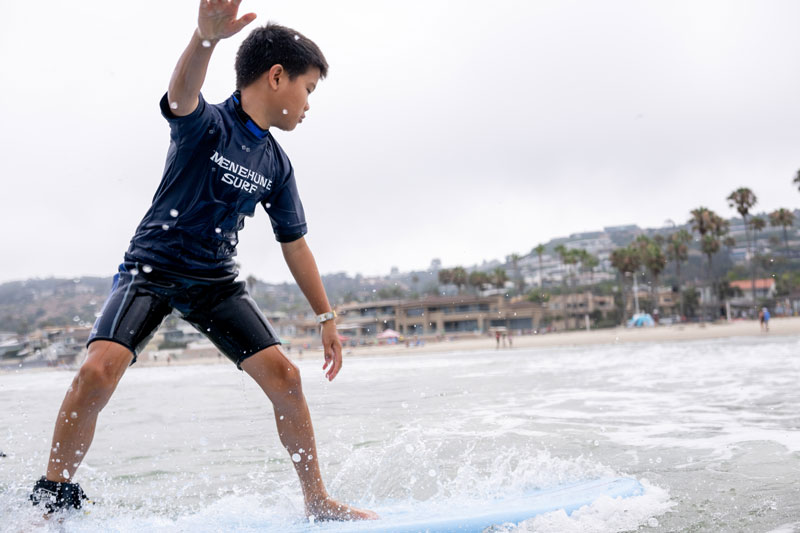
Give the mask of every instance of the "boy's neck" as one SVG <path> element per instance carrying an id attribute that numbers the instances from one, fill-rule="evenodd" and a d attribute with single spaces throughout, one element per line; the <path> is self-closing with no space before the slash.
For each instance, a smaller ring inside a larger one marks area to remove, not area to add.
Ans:
<path id="1" fill-rule="evenodd" d="M 271 126 L 269 118 L 269 111 L 268 104 L 263 96 L 259 94 L 257 84 L 253 84 L 240 90 L 241 98 L 241 103 L 243 111 L 249 116 L 254 123 L 264 130 L 268 130 Z"/>

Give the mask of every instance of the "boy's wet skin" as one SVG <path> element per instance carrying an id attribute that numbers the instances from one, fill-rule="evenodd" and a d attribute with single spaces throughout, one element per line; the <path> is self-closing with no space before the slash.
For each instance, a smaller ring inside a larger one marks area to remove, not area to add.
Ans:
<path id="1" fill-rule="evenodd" d="M 327 64 L 317 45 L 292 29 L 271 24 L 253 31 L 242 44 L 236 58 L 237 90 L 224 104 L 208 105 L 200 94 L 211 55 L 220 41 L 235 34 L 257 17 L 252 12 L 237 18 L 239 0 L 203 0 L 199 5 L 198 26 L 176 66 L 160 108 L 171 127 L 171 142 L 162 182 L 125 255 L 108 298 L 90 336 L 87 357 L 72 382 L 58 412 L 45 479 L 37 483 L 30 499 L 51 511 L 81 504 L 60 495 L 81 491 L 72 479 L 92 444 L 99 412 L 106 406 L 124 374 L 165 317 L 174 310 L 205 335 L 242 370 L 256 381 L 272 404 L 280 440 L 291 457 L 302 488 L 307 516 L 320 520 L 362 520 L 379 518 L 374 512 L 348 506 L 331 498 L 322 481 L 313 427 L 297 366 L 283 353 L 278 336 L 248 294 L 244 283 L 235 281 L 235 247 L 246 216 L 251 216 L 258 202 L 267 210 L 285 261 L 319 321 L 324 354 L 323 376 L 332 382 L 342 368 L 342 351 L 334 318 L 315 261 L 304 238 L 306 223 L 290 161 L 268 130 L 273 127 L 290 132 L 302 122 L 310 108 L 308 99 L 327 72 Z"/>

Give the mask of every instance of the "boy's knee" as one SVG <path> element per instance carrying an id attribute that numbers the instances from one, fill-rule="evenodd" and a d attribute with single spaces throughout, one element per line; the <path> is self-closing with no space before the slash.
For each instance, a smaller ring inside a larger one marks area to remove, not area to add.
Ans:
<path id="1" fill-rule="evenodd" d="M 280 388 L 283 393 L 289 396 L 300 397 L 302 393 L 302 383 L 299 369 L 295 364 L 290 361 L 287 361 L 285 367 L 281 370 L 279 378 L 280 380 Z"/>
<path id="2" fill-rule="evenodd" d="M 93 360 L 89 359 L 81 366 L 73 383 L 73 390 L 79 394 L 86 396 L 102 396 L 111 392 L 115 388 L 117 379 L 112 369 L 102 361 Z"/>

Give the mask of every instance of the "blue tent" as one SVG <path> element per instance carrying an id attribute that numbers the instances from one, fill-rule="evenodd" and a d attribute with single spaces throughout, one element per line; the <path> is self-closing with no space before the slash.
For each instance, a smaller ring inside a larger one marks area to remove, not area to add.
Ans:
<path id="1" fill-rule="evenodd" d="M 627 327 L 651 327 L 656 325 L 652 317 L 649 313 L 640 313 L 635 315 L 627 322 Z"/>

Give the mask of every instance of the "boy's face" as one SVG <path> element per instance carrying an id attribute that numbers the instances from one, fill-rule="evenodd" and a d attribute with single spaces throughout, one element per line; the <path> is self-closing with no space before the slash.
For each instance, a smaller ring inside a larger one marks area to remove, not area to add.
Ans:
<path id="1" fill-rule="evenodd" d="M 284 69 L 273 102 L 275 109 L 272 125 L 284 131 L 292 131 L 305 117 L 305 113 L 310 107 L 308 101 L 309 96 L 314 90 L 320 78 L 320 70 L 316 67 L 311 67 L 304 73 L 291 79 Z"/>

